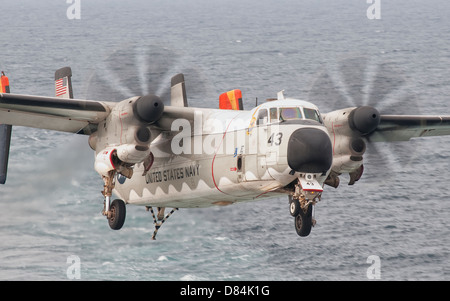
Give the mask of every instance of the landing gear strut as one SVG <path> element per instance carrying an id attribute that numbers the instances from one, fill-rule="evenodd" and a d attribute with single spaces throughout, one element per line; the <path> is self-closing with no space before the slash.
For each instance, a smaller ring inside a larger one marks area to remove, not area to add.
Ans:
<path id="1" fill-rule="evenodd" d="M 102 192 L 105 198 L 104 203 L 104 208 L 102 214 L 108 219 L 108 223 L 111 229 L 116 230 L 121 229 L 124 223 L 126 215 L 126 208 L 124 200 L 116 199 L 111 203 L 112 190 L 114 189 L 115 184 L 114 182 L 116 171 L 113 170 L 108 173 L 108 176 L 103 176 L 104 184 L 104 189 Z"/>
<path id="2" fill-rule="evenodd" d="M 299 178 L 298 182 L 295 186 L 295 190 L 294 194 L 289 196 L 289 207 L 290 213 L 295 219 L 295 228 L 298 235 L 304 237 L 309 235 L 312 228 L 316 223 L 315 219 L 313 217 L 313 207 L 320 198 L 322 190 L 320 189 L 304 189 L 303 186 L 317 186 L 317 183 L 312 175 L 306 175 L 306 179 L 304 178 Z"/>

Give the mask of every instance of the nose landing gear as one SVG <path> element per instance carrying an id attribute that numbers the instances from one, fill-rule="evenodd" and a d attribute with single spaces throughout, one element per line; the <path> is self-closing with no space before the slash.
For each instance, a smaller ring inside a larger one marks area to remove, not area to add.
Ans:
<path id="1" fill-rule="evenodd" d="M 301 202 L 297 199 L 292 196 L 289 196 L 290 208 L 290 213 L 295 219 L 295 229 L 298 235 L 304 237 L 309 235 L 313 226 L 314 226 L 316 222 L 312 215 L 313 208 L 315 201 L 307 201 L 305 200 Z M 302 207 L 301 203 L 305 204 Z"/>
<path id="2" fill-rule="evenodd" d="M 294 225 L 298 235 L 304 237 L 309 235 L 312 228 L 316 223 L 315 219 L 313 217 L 313 206 L 320 200 L 322 189 L 315 179 L 313 175 L 308 174 L 304 177 L 299 177 L 298 182 L 295 186 L 295 190 L 294 194 L 289 196 L 289 207 L 290 213 L 295 219 Z"/>

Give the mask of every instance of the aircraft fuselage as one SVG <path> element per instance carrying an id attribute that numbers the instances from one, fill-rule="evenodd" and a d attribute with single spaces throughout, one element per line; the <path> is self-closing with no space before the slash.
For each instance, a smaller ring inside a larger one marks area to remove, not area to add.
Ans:
<path id="1" fill-rule="evenodd" d="M 136 164 L 130 180 L 118 174 L 115 186 L 115 193 L 129 204 L 176 208 L 195 207 L 206 207 L 216 205 L 226 205 L 238 202 L 255 200 L 265 197 L 289 193 L 287 186 L 298 178 L 300 174 L 310 173 L 315 175 L 317 181 L 322 185 L 331 169 L 327 167 L 317 170 L 293 170 L 288 161 L 288 148 L 293 133 L 301 129 L 309 129 L 323 135 L 329 141 L 328 131 L 321 121 L 317 108 L 306 102 L 293 100 L 280 100 L 263 104 L 250 111 L 199 109 L 194 118 L 194 124 L 181 121 L 172 123 L 172 132 L 162 132 L 152 142 L 150 149 L 154 158 L 151 168 L 146 173 L 144 164 Z M 304 108 L 308 108 L 317 112 L 316 120 L 305 118 Z M 286 109 L 285 118 L 280 120 L 281 109 Z M 288 115 L 298 108 L 299 116 Z"/>

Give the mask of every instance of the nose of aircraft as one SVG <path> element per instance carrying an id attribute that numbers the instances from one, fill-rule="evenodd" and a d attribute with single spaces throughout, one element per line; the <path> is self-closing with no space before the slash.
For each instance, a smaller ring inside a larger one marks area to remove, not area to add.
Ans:
<path id="1" fill-rule="evenodd" d="M 288 165 L 294 170 L 298 172 L 309 173 L 325 173 L 332 166 L 332 145 L 329 136 L 322 130 L 315 128 L 300 128 L 293 132 L 288 142 L 287 157 Z"/>

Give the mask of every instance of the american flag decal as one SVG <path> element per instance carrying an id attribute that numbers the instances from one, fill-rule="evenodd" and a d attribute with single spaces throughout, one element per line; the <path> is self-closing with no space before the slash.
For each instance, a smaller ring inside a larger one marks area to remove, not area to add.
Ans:
<path id="1" fill-rule="evenodd" d="M 58 97 L 63 95 L 67 93 L 67 77 L 63 77 L 65 78 L 61 78 L 55 81 L 56 96 Z"/>

